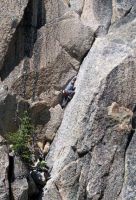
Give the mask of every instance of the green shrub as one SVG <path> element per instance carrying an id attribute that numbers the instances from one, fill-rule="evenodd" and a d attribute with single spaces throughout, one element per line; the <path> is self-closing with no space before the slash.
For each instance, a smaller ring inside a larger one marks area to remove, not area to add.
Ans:
<path id="1" fill-rule="evenodd" d="M 27 164 L 31 164 L 32 162 L 31 155 L 32 153 L 30 149 L 31 144 L 30 146 L 32 135 L 34 130 L 32 125 L 31 122 L 30 118 L 26 110 L 23 115 L 23 118 L 21 119 L 21 123 L 18 131 L 14 133 L 10 133 L 8 137 L 9 143 L 11 143 L 13 145 L 13 149 L 16 155 L 20 156 L 21 160 Z"/>

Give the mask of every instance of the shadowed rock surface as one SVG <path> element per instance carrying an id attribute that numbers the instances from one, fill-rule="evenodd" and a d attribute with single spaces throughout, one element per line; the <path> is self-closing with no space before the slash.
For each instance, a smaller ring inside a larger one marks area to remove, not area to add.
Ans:
<path id="1" fill-rule="evenodd" d="M 0 56 L 1 54 L 0 63 L 0 70 L 2 67 L 3 63 L 7 50 L 12 39 L 14 32 L 15 34 L 16 29 L 22 18 L 24 13 L 24 11 L 28 3 L 28 0 L 19 1 L 17 0 L 13 1 L 7 0 L 1 0 L 0 5 L 0 41 Z"/>

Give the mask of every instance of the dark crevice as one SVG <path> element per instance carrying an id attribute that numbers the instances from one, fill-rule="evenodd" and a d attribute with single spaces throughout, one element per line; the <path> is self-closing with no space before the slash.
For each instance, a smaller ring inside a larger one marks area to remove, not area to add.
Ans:
<path id="1" fill-rule="evenodd" d="M 120 28 L 119 27 L 124 25 L 128 23 L 133 21 L 134 20 L 136 16 L 136 12 L 133 12 L 133 8 L 135 8 L 133 6 L 127 11 L 126 12 L 124 15 L 125 16 L 122 16 L 119 20 L 114 22 L 112 25 L 112 29 L 116 28 Z"/>
<path id="2" fill-rule="evenodd" d="M 88 49 L 82 57 L 80 62 L 80 66 L 82 64 L 84 60 L 87 56 L 95 41 L 96 40 L 96 36 L 94 34 L 94 36 L 90 49 Z"/>
<path id="3" fill-rule="evenodd" d="M 46 13 L 45 9 L 44 0 L 39 0 L 38 7 L 37 22 L 37 29 L 39 29 L 46 24 Z"/>
<path id="4" fill-rule="evenodd" d="M 68 7 L 70 8 L 71 6 L 70 0 L 67 2 Z"/>
<path id="5" fill-rule="evenodd" d="M 80 62 L 80 66 L 81 65 L 84 59 L 88 54 L 91 48 L 90 49 L 86 51 L 86 52 L 82 58 Z"/>
<path id="6" fill-rule="evenodd" d="M 131 122 L 132 126 L 132 129 L 128 136 L 127 141 L 127 142 L 126 146 L 125 151 L 126 152 L 130 144 L 132 139 L 135 132 L 136 126 L 136 105 L 133 110 L 133 114 L 134 112 L 132 119 L 132 124 Z"/>
<path id="7" fill-rule="evenodd" d="M 32 57 L 34 45 L 37 39 L 37 30 L 42 27 L 45 23 L 45 14 L 44 1 L 42 0 L 29 0 L 28 4 L 25 10 L 24 9 L 24 14 L 22 19 L 18 26 L 17 27 L 15 32 L 9 45 L 9 47 L 7 53 L 5 57 L 4 63 L 1 71 L 0 72 L 0 76 L 2 81 L 4 81 L 14 69 L 17 65 L 18 66 L 21 61 L 25 58 L 26 58 L 26 60 Z M 24 69 L 26 63 L 24 61 Z M 27 61 L 26 61 L 27 63 L 29 62 Z"/>
<path id="8" fill-rule="evenodd" d="M 87 200 L 87 195 L 88 197 L 87 192 L 87 185 L 85 188 L 84 196 L 84 200 Z"/>
<path id="9" fill-rule="evenodd" d="M 55 182 L 54 183 L 54 184 L 58 192 L 61 199 L 62 200 L 63 200 L 63 199 L 60 193 L 59 188 Z"/>
<path id="10" fill-rule="evenodd" d="M 81 158 L 88 154 L 90 152 L 86 150 L 87 151 L 77 152 L 79 157 L 80 158 Z"/>
<path id="11" fill-rule="evenodd" d="M 132 139 L 135 132 L 135 130 L 132 130 L 129 134 L 127 140 L 127 142 L 126 146 L 125 151 L 126 152 Z"/>
<path id="12" fill-rule="evenodd" d="M 59 44 L 62 48 L 63 49 L 64 49 L 66 53 L 70 55 L 72 58 L 76 59 L 79 63 L 79 65 L 81 65 L 84 59 L 88 54 L 88 53 L 92 47 L 94 43 L 96 38 L 95 34 L 94 33 L 93 40 L 90 45 L 90 48 L 88 49 L 86 49 L 85 53 L 81 55 L 81 53 L 78 53 L 80 52 L 76 49 L 69 49 L 66 47 L 60 44 L 62 43 L 57 39 L 57 40 Z M 74 68 L 73 69 L 76 71 L 79 71 Z"/>
<path id="13" fill-rule="evenodd" d="M 125 17 L 129 14 L 131 13 L 133 7 L 134 6 L 130 7 L 131 8 L 127 10 L 123 17 Z"/>
<path id="14" fill-rule="evenodd" d="M 83 4 L 82 9 L 80 15 L 81 18 L 84 8 L 85 4 L 85 0 L 83 0 Z"/>
<path id="15" fill-rule="evenodd" d="M 9 155 L 9 162 L 8 175 L 9 189 L 9 198 L 10 200 L 14 200 L 13 194 L 12 193 L 11 184 L 14 180 L 14 157 Z"/>
<path id="16" fill-rule="evenodd" d="M 58 192 L 59 192 L 59 189 L 56 183 L 54 183 L 55 186 Z"/>
<path id="17" fill-rule="evenodd" d="M 98 199 L 98 200 L 102 200 L 104 196 L 104 191 L 105 191 L 104 189 L 101 193 L 99 198 Z"/>

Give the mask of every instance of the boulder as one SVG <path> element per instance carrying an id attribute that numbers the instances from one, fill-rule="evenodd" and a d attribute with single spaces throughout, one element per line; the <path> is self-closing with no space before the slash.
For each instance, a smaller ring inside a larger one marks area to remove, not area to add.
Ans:
<path id="1" fill-rule="evenodd" d="M 39 155 L 38 150 L 39 152 L 39 148 L 43 151 L 44 154 L 48 154 L 46 153 L 48 152 L 50 147 L 50 143 L 52 142 L 59 127 L 61 123 L 63 116 L 63 111 L 60 105 L 59 104 L 52 108 L 51 108 L 48 110 L 50 118 L 48 121 L 49 122 L 42 125 L 41 125 L 38 123 L 37 123 L 40 119 L 40 115 L 37 122 L 36 120 L 37 127 L 36 128 L 36 133 L 37 143 L 36 147 L 39 147 L 37 148 L 35 148 L 36 151 Z M 48 117 L 47 113 L 46 115 L 43 115 L 43 117 L 47 119 Z M 42 111 L 42 112 L 39 112 L 42 117 L 43 109 Z M 31 109 L 32 113 L 33 113 L 33 108 L 32 111 Z M 35 117 L 34 119 L 36 119 Z"/>
<path id="2" fill-rule="evenodd" d="M 56 36 L 56 38 L 59 42 L 60 44 L 70 55 L 78 60 L 82 60 L 82 59 L 86 53 L 90 48 L 93 42 L 94 38 L 94 34 L 91 28 L 82 24 L 79 17 L 77 13 L 70 11 L 72 12 L 68 12 L 62 17 L 61 17 L 59 22 L 58 23 L 58 30 L 55 30 L 59 33 Z M 69 37 L 69 30 L 71 30 L 70 33 L 71 37 Z"/>
<path id="3" fill-rule="evenodd" d="M 63 116 L 63 110 L 62 110 L 60 105 L 55 106 L 54 108 L 50 108 L 50 112 L 51 116 L 50 120 L 43 130 L 44 138 L 45 136 L 46 140 L 52 142 L 59 127 L 61 123 Z"/>
<path id="4" fill-rule="evenodd" d="M 47 105 L 46 101 L 39 101 L 29 104 L 31 105 L 30 108 L 31 118 L 34 125 L 43 125 L 49 122 L 50 118 L 50 114 L 49 107 Z"/>

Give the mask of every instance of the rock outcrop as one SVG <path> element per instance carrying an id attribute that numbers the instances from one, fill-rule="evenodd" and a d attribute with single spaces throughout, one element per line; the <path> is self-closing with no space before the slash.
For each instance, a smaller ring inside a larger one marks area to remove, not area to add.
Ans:
<path id="1" fill-rule="evenodd" d="M 135 61 L 136 53 L 135 49 L 136 45 L 135 35 L 136 23 L 135 13 L 131 12 L 130 15 L 113 26 L 112 25 L 108 35 L 102 38 L 97 38 L 86 58 L 84 60 L 80 68 L 76 85 L 76 93 L 72 101 L 66 108 L 61 126 L 55 138 L 48 156 L 47 160 L 51 168 L 53 168 L 51 173 L 52 179 L 47 183 L 45 195 L 44 199 L 47 199 L 53 193 L 52 185 L 57 188 L 56 196 L 59 191 L 60 197 L 59 199 L 81 199 L 107 199 L 114 200 L 120 198 L 121 189 L 125 186 L 126 179 L 124 175 L 129 153 L 127 154 L 127 149 L 132 142 L 128 140 L 131 138 L 131 128 L 132 110 L 133 110 L 136 97 L 136 91 L 135 87 L 136 79 Z M 108 113 L 109 106 L 114 102 L 118 102 L 119 106 L 123 106 L 130 109 L 125 113 L 122 109 L 123 108 L 117 109 L 118 115 L 112 116 Z M 127 178 L 128 188 L 133 188 L 128 191 L 126 197 L 123 193 L 122 199 L 131 199 L 131 194 L 134 199 L 134 186 L 131 186 L 128 176 L 132 176 L 126 172 L 127 174 Z"/>
<path id="2" fill-rule="evenodd" d="M 5 0 L 0 0 L 0 7 L 0 76 L 1 80 L 0 85 L 0 135 L 4 137 L 18 129 L 23 111 L 28 110 L 35 128 L 34 138 L 38 149 L 39 147 L 46 157 L 47 162 L 50 168 L 51 176 L 48 181 L 41 177 L 33 176 L 33 180 L 23 164 L 16 156 L 13 160 L 8 156 L 6 143 L 2 137 L 0 140 L 0 167 L 1 171 L 0 188 L 0 199 L 7 200 L 12 198 L 26 200 L 30 198 L 34 198 L 39 192 L 36 182 L 41 181 L 42 188 L 46 183 L 43 196 L 40 199 L 48 200 L 134 200 L 136 197 L 135 163 L 136 165 L 135 150 L 136 140 L 135 125 L 136 74 L 136 0 L 100 0 L 17 0 L 13 1 Z M 73 75 L 77 75 L 75 95 L 64 111 L 59 104 L 61 97 L 61 92 Z"/>

